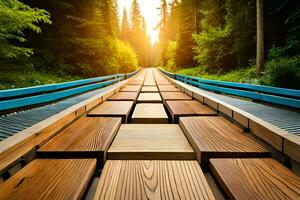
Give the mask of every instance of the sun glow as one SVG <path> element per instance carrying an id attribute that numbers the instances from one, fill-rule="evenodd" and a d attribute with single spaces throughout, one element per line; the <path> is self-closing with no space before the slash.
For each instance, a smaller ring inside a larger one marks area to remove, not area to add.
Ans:
<path id="1" fill-rule="evenodd" d="M 159 30 L 155 30 L 155 26 L 156 27 L 160 20 L 160 10 L 158 9 L 160 6 L 161 0 L 138 0 L 139 6 L 140 4 L 141 13 L 144 17 L 146 21 L 147 27 L 147 32 L 151 39 L 151 43 L 153 44 L 157 42 L 158 42 Z M 118 0 L 118 4 L 119 16 L 122 17 L 124 7 L 125 7 L 129 15 L 132 2 L 132 0 Z M 167 0 L 167 3 L 171 2 L 171 0 Z"/>

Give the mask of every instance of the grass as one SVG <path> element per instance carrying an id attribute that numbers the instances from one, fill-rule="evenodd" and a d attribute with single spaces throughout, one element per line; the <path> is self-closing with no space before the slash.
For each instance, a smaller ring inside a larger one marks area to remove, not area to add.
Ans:
<path id="1" fill-rule="evenodd" d="M 242 69 L 236 70 L 235 70 L 228 72 L 210 74 L 205 71 L 201 67 L 197 67 L 195 68 L 191 68 L 179 70 L 174 73 L 185 75 L 193 76 L 202 78 L 206 79 L 217 80 L 235 82 L 243 83 L 260 84 L 260 80 L 256 77 L 255 67 L 250 67 Z"/>
<path id="2" fill-rule="evenodd" d="M 34 71 L 28 70 L 30 71 L 15 71 L 9 70 L 11 71 L 1 71 L 0 74 L 0 89 L 9 89 L 27 87 L 40 85 L 58 83 L 64 82 L 81 79 L 81 77 L 76 76 L 64 75 L 60 75 L 52 73 L 40 72 Z"/>

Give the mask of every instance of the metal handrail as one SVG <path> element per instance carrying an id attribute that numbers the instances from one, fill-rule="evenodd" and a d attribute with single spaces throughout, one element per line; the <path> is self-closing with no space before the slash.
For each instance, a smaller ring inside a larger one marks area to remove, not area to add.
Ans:
<path id="1" fill-rule="evenodd" d="M 161 68 L 160 67 L 160 71 L 171 78 L 194 86 L 200 88 L 216 92 L 233 95 L 266 102 L 285 106 L 300 109 L 300 90 L 289 89 L 274 87 L 257 85 L 253 84 L 237 83 L 233 82 L 219 81 L 212 80 L 199 78 L 191 76 L 187 76 L 168 72 Z"/>

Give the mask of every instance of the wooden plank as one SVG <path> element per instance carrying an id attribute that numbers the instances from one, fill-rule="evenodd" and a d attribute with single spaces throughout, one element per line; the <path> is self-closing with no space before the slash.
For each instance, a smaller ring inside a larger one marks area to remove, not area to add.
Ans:
<path id="1" fill-rule="evenodd" d="M 208 107 L 202 104 L 197 101 L 193 100 L 188 100 L 190 101 L 166 101 L 166 106 L 170 113 L 172 117 L 173 123 L 178 123 L 179 119 L 179 117 L 192 116 L 207 116 L 216 115 L 217 113 Z"/>
<path id="2" fill-rule="evenodd" d="M 240 124 L 246 128 L 249 128 L 249 119 L 246 117 L 237 112 L 234 111 L 233 114 L 233 119 L 235 120 Z"/>
<path id="3" fill-rule="evenodd" d="M 153 92 L 158 92 L 158 88 L 155 86 L 143 86 L 141 90 L 142 94 L 144 92 L 148 93 Z"/>
<path id="4" fill-rule="evenodd" d="M 205 97 L 204 98 L 204 102 L 203 100 L 204 104 L 208 105 L 216 110 L 218 110 L 218 103 L 212 100 Z"/>
<path id="5" fill-rule="evenodd" d="M 40 148 L 37 152 L 39 158 L 98 158 L 98 163 L 102 165 L 105 158 L 106 152 L 117 132 L 121 124 L 121 118 L 102 118 L 104 117 L 94 118 L 83 117 L 78 120 L 60 133 Z"/>
<path id="6" fill-rule="evenodd" d="M 98 186 L 95 193 L 94 199 L 112 199 L 116 200 L 127 199 L 137 200 L 144 199 L 184 199 L 191 200 L 196 199 L 211 200 L 215 199 L 212 192 L 202 171 L 196 161 L 176 161 L 154 160 L 133 160 L 129 161 L 125 160 L 123 161 L 117 160 L 115 161 L 107 161 L 101 175 Z"/>
<path id="7" fill-rule="evenodd" d="M 129 85 L 125 86 L 125 87 L 121 89 L 121 92 L 139 92 L 141 89 L 141 85 Z"/>
<path id="8" fill-rule="evenodd" d="M 140 93 L 138 98 L 137 101 L 139 103 L 161 103 L 162 101 L 161 97 L 159 93 Z"/>
<path id="9" fill-rule="evenodd" d="M 133 101 L 108 101 L 104 102 L 88 113 L 88 116 L 91 117 L 122 117 L 123 122 L 126 123 L 128 118 L 128 116 L 133 106 Z"/>
<path id="10" fill-rule="evenodd" d="M 218 108 L 220 112 L 226 115 L 231 118 L 233 118 L 233 111 L 225 106 L 221 104 L 219 104 Z"/>
<path id="11" fill-rule="evenodd" d="M 139 93 L 137 92 L 119 92 L 117 93 L 107 99 L 110 101 L 136 101 L 137 97 Z"/>
<path id="12" fill-rule="evenodd" d="M 271 145 L 278 150 L 281 151 L 283 150 L 283 138 L 282 136 L 277 134 L 263 126 L 251 120 L 249 120 L 249 127 L 251 132 Z"/>
<path id="13" fill-rule="evenodd" d="M 96 166 L 96 159 L 38 159 L 31 162 L 16 174 L 0 185 L 0 199 L 21 199 L 19 200 L 28 199 L 57 199 L 55 200 L 64 199 L 81 199 L 86 189 L 88 184 L 92 177 Z"/>
<path id="14" fill-rule="evenodd" d="M 270 152 L 263 146 L 251 138 L 244 134 L 242 130 L 227 120 L 221 117 L 181 117 L 179 123 L 182 129 L 186 135 L 196 152 L 198 160 L 203 167 L 207 167 L 209 157 L 210 158 L 225 158 L 248 157 L 265 157 L 270 156 Z"/>
<path id="15" fill-rule="evenodd" d="M 284 137 L 283 146 L 283 153 L 287 155 L 299 163 L 300 163 L 300 153 L 299 155 L 300 149 L 300 136 L 298 135 L 288 135 Z"/>
<path id="16" fill-rule="evenodd" d="M 195 154 L 192 148 L 183 133 L 179 126 L 174 124 L 122 124 L 112 144 L 107 153 L 108 160 L 109 159 L 164 159 L 168 160 L 173 159 L 195 159 Z"/>
<path id="17" fill-rule="evenodd" d="M 158 85 L 158 88 L 160 92 L 180 92 L 180 89 L 179 89 L 172 85 Z"/>
<path id="18" fill-rule="evenodd" d="M 126 84 L 131 85 L 142 85 L 143 83 L 143 79 L 133 79 L 131 80 Z"/>
<path id="19" fill-rule="evenodd" d="M 241 199 L 245 200 L 256 199 L 300 199 L 300 178 L 291 171 L 274 159 L 268 158 L 263 159 L 210 159 L 210 165 L 213 173 L 217 179 L 220 185 L 230 199 Z"/>
<path id="20" fill-rule="evenodd" d="M 164 108 L 163 104 L 153 103 L 140 103 L 142 104 L 137 104 L 133 113 L 132 118 L 132 123 L 153 123 L 151 124 L 160 123 L 168 123 L 168 117 Z"/>
<path id="21" fill-rule="evenodd" d="M 161 92 L 161 96 L 164 102 L 164 103 L 168 100 L 191 100 L 192 98 L 184 93 L 180 92 Z"/>

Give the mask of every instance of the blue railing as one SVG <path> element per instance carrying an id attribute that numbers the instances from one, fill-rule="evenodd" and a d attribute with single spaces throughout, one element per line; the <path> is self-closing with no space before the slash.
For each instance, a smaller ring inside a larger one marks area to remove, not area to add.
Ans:
<path id="1" fill-rule="evenodd" d="M 289 89 L 258 85 L 252 84 L 248 84 L 232 82 L 219 81 L 199 78 L 195 77 L 176 74 L 168 72 L 160 68 L 161 72 L 162 72 L 169 77 L 174 79 L 196 87 L 220 93 L 233 95 L 266 102 L 285 106 L 300 109 L 300 90 Z"/>
<path id="2" fill-rule="evenodd" d="M 0 111 L 4 111 L 9 110 L 35 105 L 43 104 L 59 100 L 68 97 L 86 92 L 104 87 L 113 84 L 130 77 L 134 76 L 139 70 L 131 73 L 125 74 L 119 74 L 100 77 L 80 80 L 62 83 L 56 84 L 51 84 L 39 86 L 24 88 L 5 90 L 0 90 Z"/>

